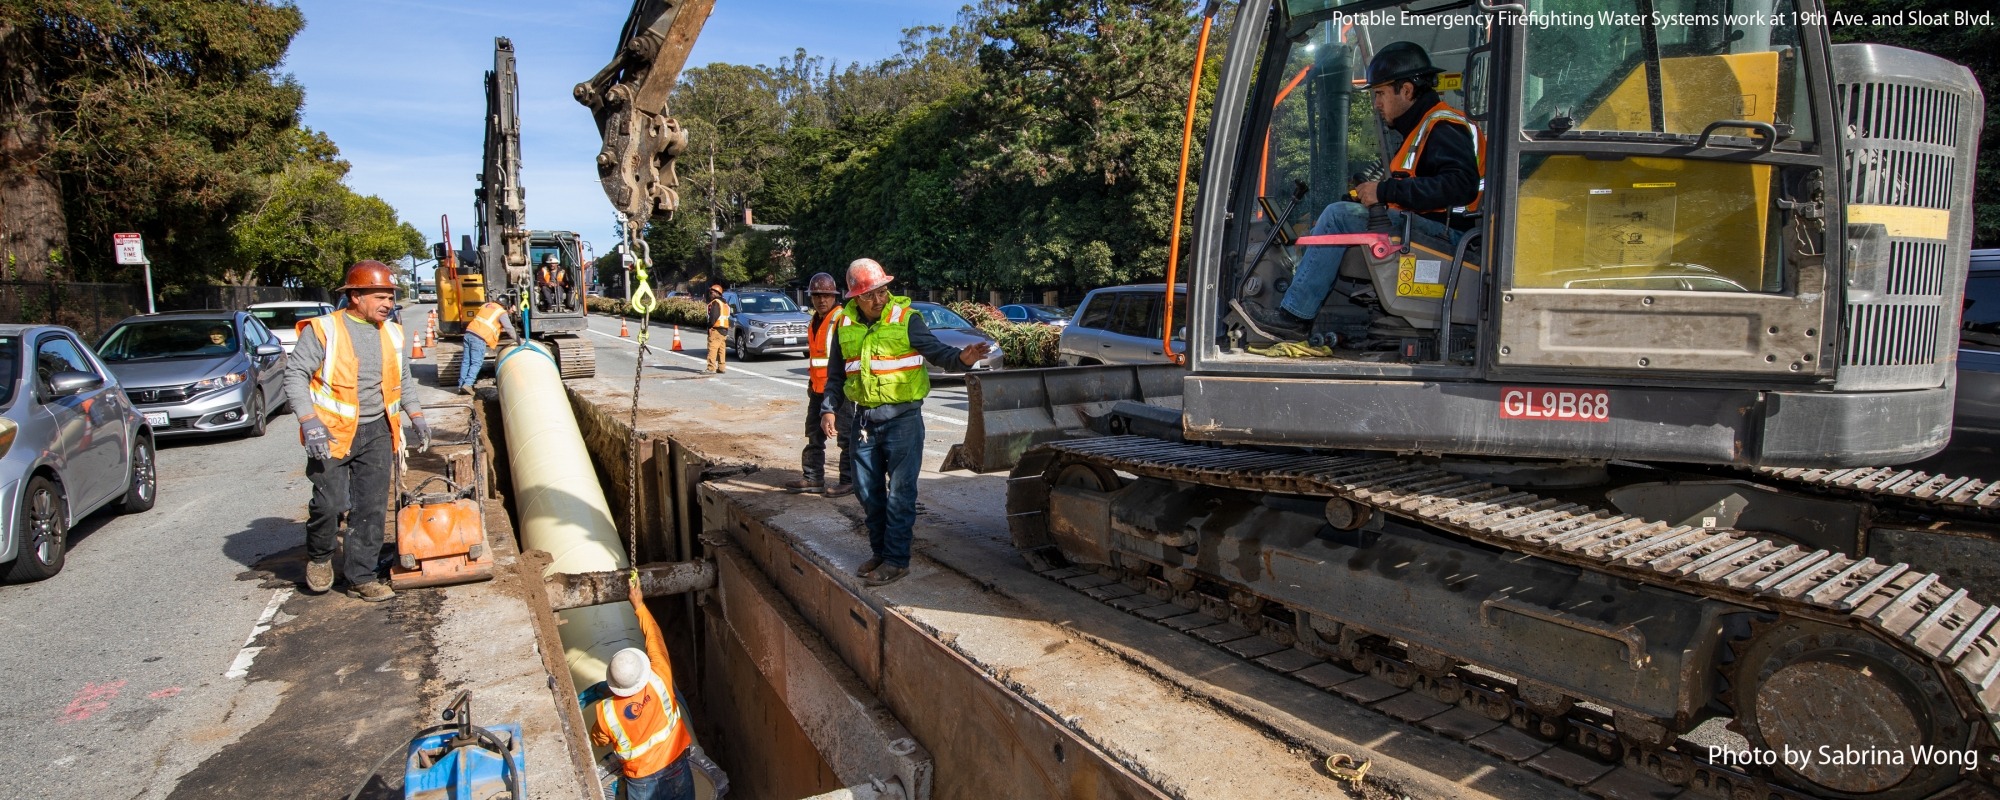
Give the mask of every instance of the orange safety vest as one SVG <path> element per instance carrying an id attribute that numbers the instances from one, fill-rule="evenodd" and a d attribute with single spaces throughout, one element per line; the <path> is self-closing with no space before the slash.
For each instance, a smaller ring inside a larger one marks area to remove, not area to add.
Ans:
<path id="1" fill-rule="evenodd" d="M 500 336 L 500 320 L 506 312 L 505 308 L 497 303 L 488 302 L 481 306 L 467 326 L 467 330 L 483 339 L 489 347 L 497 346 Z"/>
<path id="2" fill-rule="evenodd" d="M 315 414 L 333 436 L 329 452 L 334 460 L 347 457 L 359 427 L 358 388 L 359 368 L 351 337 L 346 335 L 342 311 L 307 320 L 301 334 L 308 328 L 319 337 L 325 352 L 324 360 L 310 375 L 309 392 Z M 394 448 L 402 449 L 402 430 L 395 416 L 400 413 L 403 331 L 399 324 L 386 320 L 381 326 L 382 367 L 381 390 Z"/>
<path id="3" fill-rule="evenodd" d="M 720 308 L 717 320 L 712 329 L 724 330 L 728 328 L 730 323 L 731 308 L 724 300 L 717 299 L 709 301 L 711 305 L 719 304 Z"/>
<path id="4" fill-rule="evenodd" d="M 1483 134 L 1463 112 L 1440 101 L 1423 117 L 1390 161 L 1390 175 L 1394 178 L 1407 178 L 1415 176 L 1415 169 L 1428 143 L 1430 130 L 1439 122 L 1463 125 L 1472 135 L 1478 171 L 1480 176 L 1479 190 L 1472 202 L 1464 206 L 1451 209 L 1403 209 L 1419 213 L 1434 213 L 1448 211 L 1468 213 L 1479 210 L 1483 196 L 1486 142 Z"/>
<path id="5" fill-rule="evenodd" d="M 842 317 L 845 307 L 837 306 L 819 318 L 818 327 L 810 331 L 809 350 L 810 391 L 816 394 L 824 392 L 832 344 L 838 327 L 835 323 Z"/>
<path id="6" fill-rule="evenodd" d="M 647 777 L 664 769 L 685 753 L 693 741 L 684 723 L 682 710 L 657 674 L 649 672 L 642 687 L 634 694 L 624 697 L 610 696 L 597 704 L 597 720 L 601 730 L 609 734 L 613 741 L 612 747 L 622 760 L 624 776 L 635 778 Z"/>

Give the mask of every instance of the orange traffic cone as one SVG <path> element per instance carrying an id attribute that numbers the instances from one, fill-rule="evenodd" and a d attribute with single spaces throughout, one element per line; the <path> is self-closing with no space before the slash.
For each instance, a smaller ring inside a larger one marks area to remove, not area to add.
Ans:
<path id="1" fill-rule="evenodd" d="M 628 324 L 625 318 L 621 317 L 621 326 L 619 336 L 622 338 L 629 338 L 629 331 Z"/>
<path id="2" fill-rule="evenodd" d="M 671 350 L 677 352 L 683 350 L 680 334 L 679 326 L 674 326 L 674 332 L 671 346 Z"/>
<path id="3" fill-rule="evenodd" d="M 436 341 L 437 330 L 435 326 L 433 326 L 426 331 L 425 342 L 426 346 L 435 347 Z"/>
<path id="4" fill-rule="evenodd" d="M 423 359 L 425 355 L 423 348 L 423 342 L 420 340 L 413 340 L 411 349 L 410 358 L 413 360 Z"/>

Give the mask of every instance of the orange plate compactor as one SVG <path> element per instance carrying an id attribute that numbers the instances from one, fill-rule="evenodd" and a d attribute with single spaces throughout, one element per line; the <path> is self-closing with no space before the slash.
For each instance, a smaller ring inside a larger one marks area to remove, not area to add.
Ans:
<path id="1" fill-rule="evenodd" d="M 438 442 L 446 446 L 469 445 L 470 457 L 452 457 L 447 460 L 446 474 L 433 476 L 406 490 L 399 476 L 396 522 L 397 563 L 390 570 L 391 585 L 397 590 L 490 580 L 493 573 L 493 556 L 485 535 L 480 497 L 486 464 L 478 417 L 469 413 L 468 436 L 465 442 Z"/>

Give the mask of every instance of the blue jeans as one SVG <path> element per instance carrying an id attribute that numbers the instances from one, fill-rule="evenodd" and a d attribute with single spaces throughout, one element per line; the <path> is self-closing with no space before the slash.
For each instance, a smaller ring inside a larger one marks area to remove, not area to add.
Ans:
<path id="1" fill-rule="evenodd" d="M 1347 246 L 1307 246 L 1280 307 L 1291 316 L 1307 320 L 1315 319 L 1335 283 Z M 1368 213 L 1365 207 L 1356 202 L 1340 201 L 1327 206 L 1310 231 L 1311 235 L 1363 233 L 1368 231 Z M 1413 236 L 1422 235 L 1444 240 L 1455 246 L 1464 233 L 1422 216 L 1415 216 L 1411 222 Z M 1394 230 L 1400 235 L 1406 213 L 1392 208 L 1388 214 Z"/>
<path id="2" fill-rule="evenodd" d="M 464 356 L 457 383 L 461 387 L 470 387 L 475 381 L 483 366 L 487 351 L 487 344 L 482 337 L 468 332 L 463 338 L 464 344 Z"/>
<path id="3" fill-rule="evenodd" d="M 658 772 L 639 778 L 625 777 L 621 779 L 625 800 L 694 800 L 695 792 L 688 758 L 683 755 Z"/>
<path id="4" fill-rule="evenodd" d="M 872 555 L 887 565 L 908 568 L 913 534 L 917 489 L 925 436 L 920 406 L 885 422 L 873 423 L 858 415 L 853 454 L 857 498 L 864 510 Z"/>

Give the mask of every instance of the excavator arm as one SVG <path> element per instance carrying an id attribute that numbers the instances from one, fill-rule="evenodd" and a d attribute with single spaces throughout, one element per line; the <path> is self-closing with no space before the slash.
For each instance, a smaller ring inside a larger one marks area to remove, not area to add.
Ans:
<path id="1" fill-rule="evenodd" d="M 674 161 L 687 145 L 687 132 L 668 114 L 667 99 L 697 37 L 713 9 L 714 0 L 635 0 L 613 59 L 591 79 L 574 87 L 575 99 L 591 109 L 604 144 L 596 160 L 602 184 L 611 203 L 632 225 L 641 226 L 656 211 L 670 213 L 679 206 Z"/>

